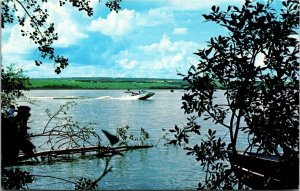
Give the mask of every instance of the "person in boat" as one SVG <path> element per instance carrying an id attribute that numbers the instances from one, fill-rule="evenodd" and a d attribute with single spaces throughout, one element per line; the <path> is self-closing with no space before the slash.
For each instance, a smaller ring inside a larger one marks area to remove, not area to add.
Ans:
<path id="1" fill-rule="evenodd" d="M 2 131 L 1 135 L 2 145 L 2 160 L 6 163 L 18 161 L 17 160 L 21 150 L 24 154 L 34 156 L 36 161 L 38 161 L 37 157 L 33 155 L 36 153 L 34 144 L 29 140 L 27 129 L 30 127 L 27 127 L 27 122 L 30 116 L 30 107 L 26 106 L 19 106 L 17 111 L 14 105 L 11 105 L 9 109 L 6 112 L 6 117 L 1 112 L 1 117 L 2 125 L 1 129 Z M 16 116 L 14 116 L 14 112 L 18 112 Z"/>
<path id="2" fill-rule="evenodd" d="M 14 117 L 14 113 L 16 112 L 15 106 L 14 105 L 10 105 L 10 106 L 7 110 L 6 112 L 8 117 L 9 118 L 10 118 Z"/>

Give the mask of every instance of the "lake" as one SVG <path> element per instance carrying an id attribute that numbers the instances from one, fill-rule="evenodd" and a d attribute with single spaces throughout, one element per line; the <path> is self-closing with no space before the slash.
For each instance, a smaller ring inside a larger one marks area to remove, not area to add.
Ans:
<path id="1" fill-rule="evenodd" d="M 165 133 L 162 129 L 169 129 L 174 128 L 174 125 L 182 126 L 186 124 L 188 115 L 181 109 L 183 90 L 175 90 L 175 92 L 171 92 L 167 90 L 151 90 L 156 93 L 150 100 L 134 100 L 125 96 L 122 90 L 33 90 L 25 94 L 36 103 L 21 103 L 31 107 L 31 117 L 28 124 L 30 133 L 37 133 L 42 131 L 49 119 L 44 111 L 48 108 L 53 113 L 58 110 L 59 106 L 71 100 L 67 99 L 55 99 L 70 96 L 80 97 L 85 99 L 73 99 L 77 104 L 67 112 L 77 121 L 82 125 L 93 123 L 93 127 L 100 135 L 102 129 L 115 133 L 116 129 L 128 125 L 130 133 L 138 135 L 142 126 L 150 135 L 150 139 L 146 142 L 157 146 L 152 148 L 139 150 L 135 150 L 124 153 L 124 156 L 114 156 L 110 164 L 114 170 L 108 174 L 98 183 L 99 189 L 107 189 L 111 190 L 126 189 L 142 190 L 165 189 L 178 189 L 182 190 L 191 189 L 195 189 L 204 175 L 199 164 L 192 156 L 187 156 L 182 147 L 169 146 L 165 146 L 163 140 L 159 141 Z M 88 158 L 66 162 L 59 162 L 51 164 L 46 164 L 34 166 L 26 165 L 22 166 L 23 169 L 38 175 L 46 175 L 64 178 L 76 182 L 78 177 L 84 177 L 94 179 L 98 178 L 101 174 L 104 166 L 104 160 L 96 158 Z M 74 185 L 55 179 L 44 177 L 40 177 L 30 185 L 29 189 L 62 189 L 67 190 L 74 189 Z M 225 98 L 222 91 L 218 91 L 216 100 L 221 103 L 225 102 Z M 201 121 L 202 128 L 216 127 L 214 124 L 207 121 Z M 191 138 L 193 142 L 199 142 L 200 138 L 196 136 Z M 38 144 L 44 140 L 39 139 L 33 139 L 34 144 Z M 227 131 L 221 128 L 220 134 L 225 136 Z"/>

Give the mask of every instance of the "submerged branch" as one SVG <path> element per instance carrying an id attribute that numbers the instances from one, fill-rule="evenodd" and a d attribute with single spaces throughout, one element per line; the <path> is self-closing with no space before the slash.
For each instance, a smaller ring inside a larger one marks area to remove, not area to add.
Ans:
<path id="1" fill-rule="evenodd" d="M 87 147 L 77 148 L 73 148 L 58 150 L 52 150 L 36 152 L 35 154 L 27 155 L 22 155 L 18 157 L 18 159 L 19 161 L 26 160 L 30 158 L 32 158 L 40 156 L 55 156 L 68 154 L 72 154 L 90 152 L 97 152 L 101 154 L 112 153 L 117 153 L 127 151 L 129 150 L 140 149 L 150 148 L 154 146 L 151 145 L 146 145 L 142 146 L 125 146 L 115 147 L 97 146 Z"/>
<path id="2" fill-rule="evenodd" d="M 37 175 L 34 174 L 30 176 L 39 177 L 51 178 L 55 179 L 62 180 L 69 183 L 74 184 L 76 184 L 76 182 L 73 182 L 69 180 L 62 178 L 52 176 L 46 175 Z"/>

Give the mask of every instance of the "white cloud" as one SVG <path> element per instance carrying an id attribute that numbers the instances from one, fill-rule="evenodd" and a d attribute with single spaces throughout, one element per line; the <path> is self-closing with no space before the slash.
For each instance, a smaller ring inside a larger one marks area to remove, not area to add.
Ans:
<path id="1" fill-rule="evenodd" d="M 55 69 L 53 63 L 51 62 L 45 62 L 41 65 L 40 66 L 36 66 L 34 60 L 24 60 L 22 57 L 18 56 L 13 56 L 15 57 L 6 58 L 8 57 L 3 58 L 3 64 L 5 67 L 13 63 L 17 65 L 14 65 L 18 68 L 22 68 L 23 71 L 25 75 L 31 78 L 51 78 L 74 77 L 100 77 L 98 76 L 109 77 L 115 76 L 117 77 L 120 72 L 114 69 L 100 67 L 96 65 L 91 65 L 87 64 L 85 65 L 81 65 L 74 63 L 70 63 L 68 67 L 63 70 L 59 75 L 55 73 Z M 19 61 L 22 60 L 22 62 Z"/>
<path id="2" fill-rule="evenodd" d="M 79 32 L 78 26 L 71 20 L 66 20 L 68 19 L 64 20 L 57 25 L 56 30 L 58 32 L 59 36 L 58 41 L 57 41 L 53 44 L 58 47 L 66 47 L 70 45 L 78 43 L 80 39 L 86 38 L 88 37 L 86 34 Z"/>
<path id="3" fill-rule="evenodd" d="M 132 69 L 139 63 L 135 60 L 131 60 L 131 61 L 127 58 L 123 58 L 125 59 L 121 59 L 118 63 L 119 65 L 125 69 Z"/>
<path id="4" fill-rule="evenodd" d="M 173 12 L 167 9 L 158 8 L 154 9 L 150 9 L 147 13 L 139 13 L 134 10 L 130 10 L 126 9 L 122 10 L 117 13 L 113 11 L 105 18 L 100 17 L 92 21 L 89 26 L 88 30 L 96 32 L 100 32 L 105 35 L 110 36 L 113 38 L 122 37 L 129 34 L 134 31 L 139 27 L 151 26 L 151 27 L 169 23 L 174 22 Z"/>
<path id="5" fill-rule="evenodd" d="M 182 35 L 187 34 L 187 28 L 174 28 L 173 32 L 171 33 L 178 35 Z"/>
<path id="6" fill-rule="evenodd" d="M 70 11 L 71 9 L 66 7 L 61 7 L 56 3 L 53 2 L 43 3 L 42 8 L 44 9 L 46 8 L 49 14 L 48 23 L 53 22 L 55 23 L 55 32 L 57 32 L 59 36 L 59 40 L 54 42 L 54 46 L 59 47 L 67 47 L 67 45 L 76 44 L 80 39 L 88 37 L 80 31 L 80 24 L 75 21 L 73 15 Z M 21 29 L 26 30 L 30 30 L 29 24 L 29 19 L 26 19 L 24 29 L 17 24 L 3 30 L 3 33 L 7 34 L 5 39 L 2 39 L 2 48 L 3 58 L 9 58 L 5 61 L 12 62 L 8 59 L 14 57 L 19 54 L 30 54 L 33 49 L 37 48 L 33 41 L 29 40 L 27 36 L 23 37 L 20 32 Z M 21 12 L 17 12 L 17 15 L 22 15 L 22 10 L 19 6 L 18 8 Z M 19 59 L 22 61 L 25 59 Z"/>
<path id="7" fill-rule="evenodd" d="M 78 76 L 85 77 L 95 77 L 99 76 L 118 77 L 150 77 L 173 78 L 179 78 L 177 71 L 185 73 L 190 66 L 190 64 L 197 64 L 197 57 L 193 54 L 197 49 L 202 48 L 200 44 L 190 41 L 172 41 L 167 35 L 163 35 L 161 39 L 158 42 L 141 46 L 132 47 L 127 50 L 123 50 L 116 55 L 111 57 L 115 64 L 112 64 L 108 67 L 104 67 L 100 65 L 90 64 L 87 63 L 83 65 L 83 63 L 77 64 L 72 62 L 59 76 L 54 73 L 53 63 L 45 63 L 39 67 L 35 66 L 34 61 L 24 60 L 21 64 L 26 74 L 31 77 L 74 77 Z M 20 60 L 20 57 L 15 59 Z"/>
<path id="8" fill-rule="evenodd" d="M 151 45 L 140 46 L 139 48 L 143 51 L 149 54 L 153 54 L 157 55 L 158 54 L 163 56 L 166 55 L 170 54 L 174 55 L 174 53 L 179 52 L 180 52 L 185 55 L 192 53 L 196 50 L 199 49 L 200 45 L 197 43 L 189 41 L 178 41 L 172 42 L 166 34 L 164 34 L 160 41 L 161 42 L 150 44 Z"/>
<path id="9" fill-rule="evenodd" d="M 137 25 L 140 26 L 155 26 L 160 25 L 164 23 L 165 24 L 169 23 L 174 22 L 174 16 L 172 11 L 167 9 L 161 8 L 157 8 L 155 9 L 151 9 L 146 13 L 137 13 Z"/>
<path id="10" fill-rule="evenodd" d="M 100 17 L 97 19 L 92 21 L 89 27 L 89 30 L 94 31 L 98 31 L 108 36 L 116 37 L 125 35 L 129 33 L 133 30 L 133 26 L 135 17 L 135 11 L 131 10 L 123 9 L 125 10 L 120 11 L 117 13 L 113 11 L 108 15 L 106 19 L 104 19 Z"/>
<path id="11" fill-rule="evenodd" d="M 164 34 L 160 42 L 151 44 L 151 45 L 140 46 L 139 48 L 146 53 L 150 54 L 155 53 L 155 54 L 158 53 L 161 55 L 164 55 L 166 51 L 167 52 L 171 51 L 173 47 L 172 46 L 168 36 Z"/>
<path id="12" fill-rule="evenodd" d="M 16 68 L 21 68 L 26 76 L 31 77 L 29 78 L 38 77 L 58 77 L 56 73 L 54 71 L 53 63 L 44 63 L 40 66 L 36 66 L 34 60 L 28 60 L 24 59 L 22 55 L 15 54 L 13 55 L 14 56 L 5 54 L 3 57 L 3 63 L 2 63 L 4 67 L 11 65 L 9 64 L 14 64 Z"/>
<path id="13" fill-rule="evenodd" d="M 126 77 L 126 73 L 122 72 L 118 69 L 114 68 L 104 68 L 100 66 L 96 65 L 87 64 L 83 65 L 75 63 L 70 63 L 70 65 L 62 71 L 62 73 L 58 75 L 54 72 L 53 63 L 44 63 L 43 65 L 39 66 L 35 66 L 35 64 L 29 61 L 25 61 L 21 66 L 21 67 L 26 75 L 32 78 L 53 78 L 74 77 Z"/>
<path id="14" fill-rule="evenodd" d="M 24 37 L 21 35 L 20 30 L 18 25 L 14 25 L 13 27 L 6 29 L 4 29 L 4 31 L 10 34 L 7 41 L 3 41 L 2 49 L 2 53 L 4 57 L 6 57 L 4 56 L 10 57 L 14 54 L 25 54 L 29 53 L 32 49 L 36 47 L 36 45 L 27 38 L 29 37 Z"/>
<path id="15" fill-rule="evenodd" d="M 163 35 L 159 42 L 137 47 L 129 50 L 125 50 L 116 55 L 113 59 L 117 60 L 116 63 L 124 69 L 124 73 L 130 76 L 149 77 L 157 77 L 174 78 L 178 78 L 177 74 L 177 70 L 183 72 L 187 70 L 191 64 L 195 64 L 197 61 L 196 57 L 193 53 L 198 49 L 201 48 L 199 44 L 189 41 L 171 41 L 167 35 Z"/>
<path id="16" fill-rule="evenodd" d="M 138 47 L 146 54 L 151 55 L 155 55 L 155 61 L 151 64 L 154 69 L 159 69 L 170 68 L 177 69 L 189 64 L 190 61 L 194 60 L 193 57 L 194 57 L 193 52 L 200 47 L 200 45 L 194 42 L 188 41 L 178 41 L 172 42 L 167 35 L 163 35 L 162 39 L 158 43 L 154 43 L 150 45 L 146 46 L 144 46 Z"/>
<path id="17" fill-rule="evenodd" d="M 82 12 L 78 13 L 78 12 L 75 7 L 71 7 L 68 4 L 64 6 L 59 6 L 59 3 L 55 1 L 47 1 L 49 2 L 43 4 L 42 7 L 43 8 L 48 10 L 49 15 L 48 19 L 49 23 L 52 22 L 56 24 L 54 26 L 59 38 L 58 39 L 54 44 L 57 47 L 66 47 L 70 45 L 78 43 L 80 39 L 86 38 L 88 37 L 87 35 L 83 33 L 83 30 L 82 23 L 76 22 L 76 14 L 82 14 Z"/>

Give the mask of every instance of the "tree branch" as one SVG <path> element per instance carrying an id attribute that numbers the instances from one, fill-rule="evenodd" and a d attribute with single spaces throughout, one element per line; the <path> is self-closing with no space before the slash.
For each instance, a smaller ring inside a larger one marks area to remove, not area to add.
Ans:
<path id="1" fill-rule="evenodd" d="M 223 122 L 217 119 L 214 115 L 215 114 L 213 114 L 209 111 L 206 112 L 216 121 L 220 124 L 229 129 L 231 127 L 229 126 Z"/>
<path id="2" fill-rule="evenodd" d="M 25 7 L 19 0 L 14 0 L 19 3 L 19 4 L 23 9 L 27 15 L 28 15 L 31 20 L 35 25 L 35 27 L 43 38 L 44 36 L 42 32 L 41 32 L 39 27 L 35 20 L 28 11 Z"/>
<path id="3" fill-rule="evenodd" d="M 242 111 L 240 109 L 239 111 L 238 118 L 237 119 L 235 132 L 233 140 L 233 144 L 234 148 L 235 148 L 237 140 L 238 132 L 239 132 L 240 120 L 242 115 Z"/>
<path id="4" fill-rule="evenodd" d="M 51 178 L 55 179 L 62 180 L 69 183 L 74 184 L 76 184 L 76 182 L 69 181 L 69 180 L 57 177 L 46 175 L 39 175 L 35 174 L 37 175 L 34 174 L 30 176 L 39 177 Z"/>

